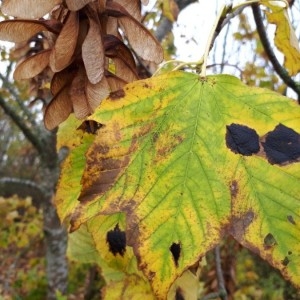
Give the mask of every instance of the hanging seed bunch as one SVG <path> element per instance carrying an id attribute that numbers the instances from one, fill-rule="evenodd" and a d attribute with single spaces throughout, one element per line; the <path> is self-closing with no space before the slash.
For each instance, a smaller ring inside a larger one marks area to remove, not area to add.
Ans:
<path id="1" fill-rule="evenodd" d="M 44 113 L 44 121 L 47 129 L 53 129 L 66 119 L 73 112 L 78 119 L 82 119 L 91 114 L 94 110 L 108 94 L 121 88 L 125 84 L 138 78 L 133 52 L 144 60 L 160 64 L 163 58 L 163 52 L 160 45 L 153 36 L 141 23 L 141 4 L 147 4 L 148 0 L 100 0 L 96 1 L 86 0 L 29 0 L 25 1 L 13 0 L 2 0 L 1 13 L 15 18 L 0 22 L 0 39 L 16 43 L 14 55 L 20 58 L 14 73 L 14 78 L 18 80 L 39 78 L 39 83 L 45 78 L 51 77 L 50 89 L 53 96 L 50 102 L 46 106 Z"/>

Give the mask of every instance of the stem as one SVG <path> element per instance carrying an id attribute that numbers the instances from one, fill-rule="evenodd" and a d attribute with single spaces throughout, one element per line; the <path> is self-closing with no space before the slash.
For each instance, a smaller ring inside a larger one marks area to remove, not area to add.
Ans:
<path id="1" fill-rule="evenodd" d="M 226 5 L 222 5 L 222 6 L 210 33 L 206 46 L 205 51 L 203 57 L 203 62 L 202 64 L 200 76 L 203 77 L 207 76 L 206 75 L 206 72 L 208 57 L 210 51 L 214 42 L 216 35 L 215 33 L 220 25 L 220 21 L 223 20 L 224 15 L 226 15 L 228 10 L 228 8 Z"/>
<path id="2" fill-rule="evenodd" d="M 294 81 L 287 71 L 278 60 L 269 42 L 262 18 L 262 16 L 258 4 L 252 4 L 252 10 L 258 33 L 263 46 L 266 53 L 273 67 L 276 72 L 286 85 L 292 89 L 298 96 L 298 102 L 300 105 L 300 85 Z"/>
<path id="3" fill-rule="evenodd" d="M 227 294 L 225 286 L 224 278 L 222 269 L 220 251 L 220 246 L 218 246 L 215 248 L 215 252 L 216 270 L 218 280 L 219 290 L 219 295 L 222 300 L 227 300 Z"/>
<path id="4" fill-rule="evenodd" d="M 210 293 L 203 297 L 202 300 L 215 299 L 221 298 L 222 300 L 226 300 L 228 299 L 227 295 L 227 291 L 226 291 L 224 279 L 221 262 L 220 247 L 221 246 L 217 246 L 214 251 L 215 257 L 216 271 L 218 282 L 218 291 L 216 292 Z"/>

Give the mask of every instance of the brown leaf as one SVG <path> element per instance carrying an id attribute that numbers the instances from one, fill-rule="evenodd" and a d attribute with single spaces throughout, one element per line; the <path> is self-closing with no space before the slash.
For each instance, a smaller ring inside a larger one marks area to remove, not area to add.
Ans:
<path id="1" fill-rule="evenodd" d="M 26 40 L 25 42 L 19 43 L 18 42 L 12 50 L 11 48 L 10 54 L 10 58 L 14 60 L 18 60 L 22 57 L 28 56 L 27 55 L 31 49 L 30 45 Z"/>
<path id="2" fill-rule="evenodd" d="M 136 72 L 136 66 L 135 61 L 132 55 L 130 50 L 125 46 L 123 42 L 116 37 L 112 35 L 106 35 L 104 38 L 104 42 L 105 52 L 106 56 L 110 58 L 114 61 L 116 71 L 115 74 L 128 82 L 130 82 L 138 79 L 138 76 Z"/>
<path id="3" fill-rule="evenodd" d="M 102 79 L 99 83 L 95 84 L 92 84 L 88 81 L 86 85 L 86 94 L 90 107 L 94 110 L 100 105 L 101 101 L 107 97 L 109 95 L 110 91 L 110 87 L 108 81 L 104 75 Z"/>
<path id="4" fill-rule="evenodd" d="M 68 92 L 69 86 L 65 86 L 52 100 L 47 106 L 45 112 L 44 117 L 44 121 L 45 127 L 49 130 L 51 130 L 58 126 L 61 123 L 66 120 L 73 110 L 71 101 L 70 101 Z"/>
<path id="5" fill-rule="evenodd" d="M 42 21 L 34 20 L 7 20 L 0 23 L 0 40 L 3 40 L 11 42 L 20 43 L 26 41 L 36 34 L 43 31 L 50 31 L 56 34 L 60 29 L 59 23 L 53 20 L 40 20 Z"/>
<path id="6" fill-rule="evenodd" d="M 94 0 L 66 0 L 67 8 L 68 6 L 69 10 L 73 11 L 77 11 L 79 10 L 89 3 L 93 1 Z"/>
<path id="7" fill-rule="evenodd" d="M 89 16 L 89 21 L 90 27 L 87 35 L 83 43 L 82 48 L 82 56 L 88 78 L 91 83 L 94 84 L 98 83 L 102 79 L 104 71 L 104 65 L 105 61 L 103 44 L 101 34 L 100 25 L 94 17 Z"/>
<path id="8" fill-rule="evenodd" d="M 86 80 L 86 75 L 83 68 L 81 68 L 76 75 L 72 82 L 70 86 L 69 93 L 70 98 L 72 102 L 74 113 L 76 117 L 76 118 L 81 119 L 85 118 L 87 115 L 91 114 L 92 110 L 90 106 L 89 105 L 85 92 Z"/>
<path id="9" fill-rule="evenodd" d="M 107 28 L 107 34 L 116 36 L 117 37 L 120 39 L 122 39 L 122 37 L 119 32 L 118 29 L 118 22 L 116 18 L 112 17 L 108 17 L 106 26 Z"/>
<path id="10" fill-rule="evenodd" d="M 119 4 L 125 8 L 126 8 L 126 11 L 134 18 L 139 21 L 141 21 L 142 17 L 141 12 L 141 4 L 140 0 L 115 0 L 113 1 Z"/>
<path id="11" fill-rule="evenodd" d="M 51 12 L 51 11 L 54 7 L 62 2 L 62 0 L 28 0 L 24 1 L 16 0 L 3 0 L 2 3 L 1 10 L 4 14 L 20 18 L 33 19 L 40 18 L 47 14 Z"/>
<path id="12" fill-rule="evenodd" d="M 57 39 L 51 54 L 50 57 L 50 66 L 53 72 L 58 72 L 67 67 L 71 63 L 76 47 L 79 29 L 79 18 L 77 12 L 70 12 L 64 25 Z"/>
<path id="13" fill-rule="evenodd" d="M 122 6 L 117 3 L 113 2 L 107 2 L 107 13 L 111 16 L 117 17 L 119 22 L 125 33 L 131 45 L 140 57 L 144 59 L 149 61 L 153 61 L 158 64 L 163 60 L 163 50 L 160 44 L 152 34 L 138 21 L 131 16 Z"/>
<path id="14" fill-rule="evenodd" d="M 52 94 L 55 95 L 60 92 L 60 90 L 67 85 L 72 81 L 75 75 L 75 74 L 74 70 L 73 70 L 69 68 L 62 70 L 61 72 L 55 73 L 51 81 L 51 85 L 50 89 Z"/>
<path id="15" fill-rule="evenodd" d="M 50 49 L 49 49 L 38 52 L 37 54 L 31 56 L 20 63 L 16 68 L 14 72 L 14 79 L 17 80 L 33 78 L 34 77 L 43 71 L 47 66 L 49 62 L 49 58 L 51 51 Z"/>
<path id="16" fill-rule="evenodd" d="M 107 71 L 105 74 L 105 76 L 107 80 L 110 87 L 111 91 L 116 91 L 123 88 L 126 83 L 127 85 L 127 82 L 119 77 Z"/>

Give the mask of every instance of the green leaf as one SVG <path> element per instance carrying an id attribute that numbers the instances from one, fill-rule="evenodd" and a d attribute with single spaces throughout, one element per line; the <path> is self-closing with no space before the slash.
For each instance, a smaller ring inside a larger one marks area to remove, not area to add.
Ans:
<path id="1" fill-rule="evenodd" d="M 83 174 L 80 201 L 72 217 L 72 230 L 101 214 L 113 214 L 121 212 L 126 213 L 126 243 L 133 247 L 141 269 L 148 278 L 158 299 L 165 299 L 171 285 L 187 268 L 195 263 L 209 250 L 216 246 L 224 235 L 231 234 L 242 244 L 266 259 L 296 285 L 300 287 L 300 182 L 300 108 L 291 100 L 265 89 L 248 87 L 232 76 L 223 75 L 201 78 L 197 75 L 180 72 L 172 73 L 133 83 L 104 101 L 90 119 L 102 124 L 86 154 L 86 166 Z"/>
<path id="2" fill-rule="evenodd" d="M 76 119 L 73 114 L 68 119 L 60 125 L 57 136 L 57 148 L 58 152 L 61 148 L 66 148 L 69 154 L 63 162 L 62 165 L 62 169 L 55 199 L 58 215 L 62 221 L 71 213 L 78 204 L 77 198 L 79 197 L 81 188 L 80 183 L 84 167 L 86 162 L 84 154 L 94 139 L 94 135 L 78 128 L 82 122 Z"/>
<path id="3" fill-rule="evenodd" d="M 125 245 L 123 249 L 121 246 L 122 251 L 118 252 L 120 244 L 118 238 L 123 231 L 125 219 L 123 214 L 118 213 L 113 215 L 107 216 L 99 215 L 86 224 L 82 225 L 77 231 L 69 234 L 68 247 L 68 257 L 73 260 L 79 261 L 83 263 L 96 263 L 101 269 L 101 273 L 106 282 L 103 292 L 103 299 L 138 299 L 155 300 L 150 284 L 144 276 L 142 272 L 138 270 L 136 258 L 133 253 L 132 248 Z M 129 296 L 133 294 L 135 298 Z"/>

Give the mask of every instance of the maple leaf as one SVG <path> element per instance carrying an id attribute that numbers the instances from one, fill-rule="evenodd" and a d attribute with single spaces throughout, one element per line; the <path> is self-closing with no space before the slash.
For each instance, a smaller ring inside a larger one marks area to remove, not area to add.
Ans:
<path id="1" fill-rule="evenodd" d="M 76 203 L 71 218 L 72 230 L 76 230 L 82 223 L 91 222 L 96 215 L 124 212 L 127 220 L 126 231 L 126 244 L 132 246 L 140 267 L 148 278 L 156 295 L 160 300 L 165 298 L 171 285 L 187 268 L 195 263 L 209 250 L 216 246 L 225 235 L 230 234 L 239 242 L 267 260 L 296 285 L 300 285 L 299 259 L 300 201 L 300 108 L 292 101 L 271 91 L 246 86 L 236 78 L 228 75 L 209 76 L 201 79 L 198 75 L 179 72 L 172 73 L 129 84 L 117 95 L 107 98 L 89 119 L 102 124 L 86 154 L 86 166 L 81 179 L 82 189 L 78 200 L 68 198 Z M 62 171 L 67 173 L 71 165 Z M 60 189 L 68 188 L 60 184 Z"/>

